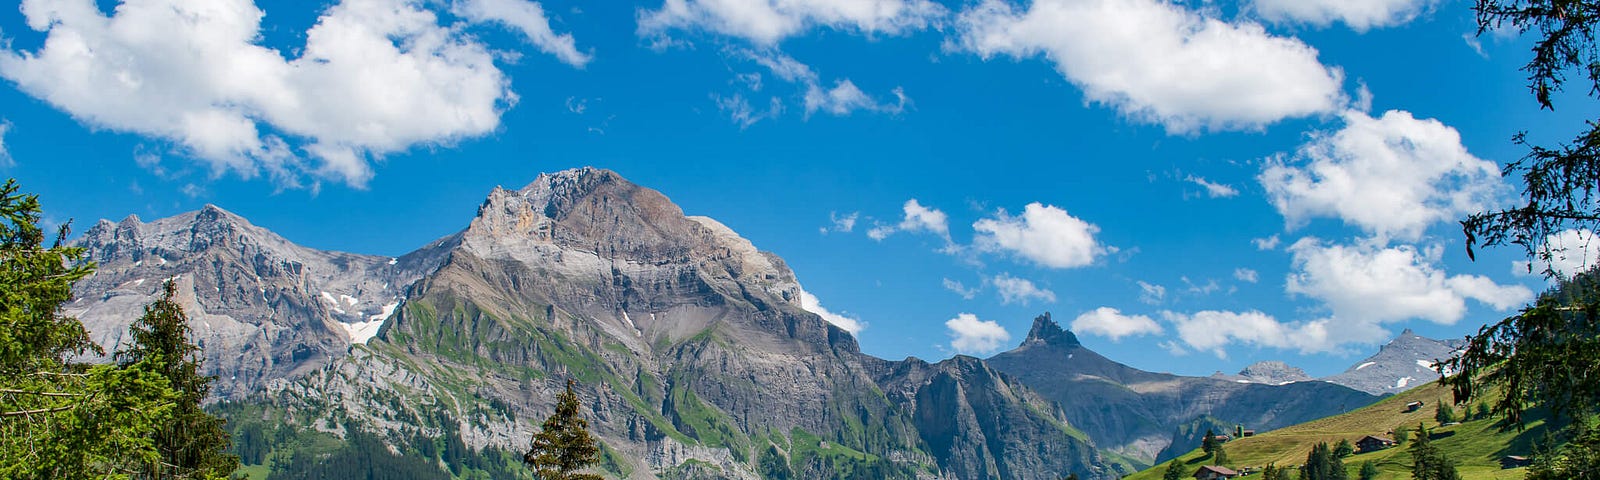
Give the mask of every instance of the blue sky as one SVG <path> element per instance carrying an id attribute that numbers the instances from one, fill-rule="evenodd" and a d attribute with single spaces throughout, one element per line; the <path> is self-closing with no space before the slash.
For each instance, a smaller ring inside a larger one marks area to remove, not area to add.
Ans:
<path id="1" fill-rule="evenodd" d="M 1477 36 L 1469 1 L 1457 0 L 1032 1 L 812 0 L 589 2 L 506 0 L 300 2 L 231 0 L 29 1 L 0 12 L 3 170 L 42 196 L 50 222 L 167 216 L 215 203 L 306 246 L 395 256 L 462 228 L 493 186 L 521 187 L 540 173 L 592 164 L 667 194 L 690 214 L 712 216 L 786 260 L 835 323 L 856 324 L 864 351 L 887 358 L 986 355 L 1019 343 L 1035 315 L 1047 310 L 1099 352 L 1144 369 L 1201 375 L 1281 359 L 1320 375 L 1339 372 L 1406 327 L 1432 337 L 1459 337 L 1527 302 L 1546 280 L 1515 272 L 1522 252 L 1504 247 L 1467 260 L 1456 220 L 1471 212 L 1513 200 L 1520 186 L 1496 170 L 1524 153 L 1509 140 L 1520 129 L 1544 144 L 1568 138 L 1594 108 L 1569 91 L 1555 112 L 1537 110 L 1519 68 L 1528 40 L 1504 29 Z M 1571 232 L 1551 245 L 1583 245 L 1584 232 Z M 1558 267 L 1573 269 L 1586 256 L 1576 247 Z"/>

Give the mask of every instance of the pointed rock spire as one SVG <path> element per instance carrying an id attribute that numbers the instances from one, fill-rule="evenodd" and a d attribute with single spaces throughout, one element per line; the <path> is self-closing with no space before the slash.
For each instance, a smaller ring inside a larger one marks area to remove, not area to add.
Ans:
<path id="1" fill-rule="evenodd" d="M 1034 343 L 1071 347 L 1082 345 L 1073 333 L 1060 327 L 1060 325 L 1053 321 L 1050 312 L 1045 313 L 1036 317 L 1024 344 L 1036 344 Z"/>

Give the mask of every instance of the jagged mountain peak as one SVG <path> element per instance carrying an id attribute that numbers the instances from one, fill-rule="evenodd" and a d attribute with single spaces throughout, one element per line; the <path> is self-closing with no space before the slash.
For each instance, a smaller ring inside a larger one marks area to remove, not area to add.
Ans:
<path id="1" fill-rule="evenodd" d="M 641 265 L 693 265 L 702 272 L 777 295 L 784 303 L 799 302 L 799 285 L 792 271 L 777 256 L 761 251 L 729 227 L 706 217 L 689 217 L 662 193 L 630 182 L 614 171 L 585 167 L 541 175 L 520 190 L 493 189 L 463 236 L 463 247 L 478 258 L 510 259 L 526 264 L 542 264 L 549 258 L 565 258 L 567 263 L 588 262 L 600 265 L 624 264 Z"/>
<path id="2" fill-rule="evenodd" d="M 1290 383 L 1315 380 L 1300 368 L 1292 366 L 1282 361 L 1268 360 L 1254 363 L 1243 368 L 1235 375 L 1214 374 L 1213 377 L 1233 381 L 1265 384 L 1270 385 L 1282 385 Z"/>
<path id="3" fill-rule="evenodd" d="M 1339 374 L 1328 377 L 1323 380 L 1375 394 L 1398 393 L 1437 379 L 1439 374 L 1436 362 L 1451 356 L 1461 345 L 1460 340 L 1438 340 L 1420 336 L 1410 329 L 1405 329 L 1391 341 L 1381 347 L 1378 352 Z"/>
<path id="4" fill-rule="evenodd" d="M 1032 327 L 1023 343 L 1024 345 L 1041 344 L 1068 347 L 1076 347 L 1082 345 L 1071 331 L 1063 329 L 1059 324 L 1053 321 L 1050 313 L 1047 312 L 1035 318 Z"/>

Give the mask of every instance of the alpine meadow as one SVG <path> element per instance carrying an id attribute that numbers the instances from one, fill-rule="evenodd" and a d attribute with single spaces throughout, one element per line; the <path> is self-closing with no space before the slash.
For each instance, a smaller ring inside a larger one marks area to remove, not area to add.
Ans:
<path id="1" fill-rule="evenodd" d="M 0 479 L 25 480 L 1183 480 L 1600 480 L 1600 0 L 324 0 L 22 0 L 0 14 Z"/>

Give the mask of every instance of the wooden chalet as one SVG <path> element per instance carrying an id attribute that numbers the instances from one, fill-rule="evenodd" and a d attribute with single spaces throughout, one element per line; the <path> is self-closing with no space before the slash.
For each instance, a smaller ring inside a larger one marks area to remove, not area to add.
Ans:
<path id="1" fill-rule="evenodd" d="M 1501 458 L 1501 465 L 1503 469 L 1509 469 L 1513 468 L 1526 467 L 1531 465 L 1531 460 L 1524 456 L 1506 456 Z"/>
<path id="2" fill-rule="evenodd" d="M 1240 476 L 1240 473 L 1222 466 L 1209 466 L 1201 466 L 1194 474 L 1194 478 L 1201 480 L 1233 479 Z"/>
<path id="3" fill-rule="evenodd" d="M 1392 447 L 1398 444 L 1396 441 L 1390 438 L 1369 435 L 1360 439 L 1355 442 L 1358 451 L 1364 453 L 1376 451 Z"/>

